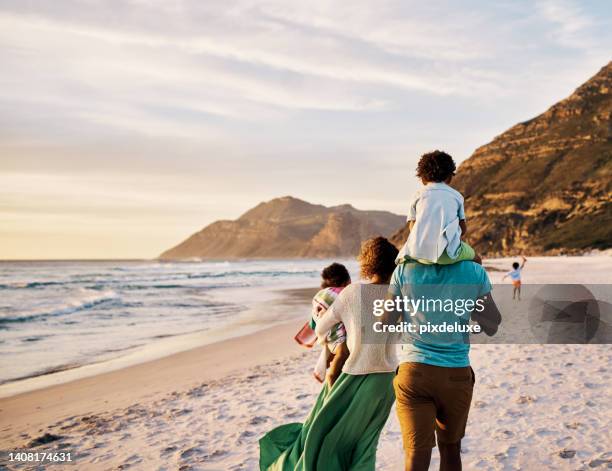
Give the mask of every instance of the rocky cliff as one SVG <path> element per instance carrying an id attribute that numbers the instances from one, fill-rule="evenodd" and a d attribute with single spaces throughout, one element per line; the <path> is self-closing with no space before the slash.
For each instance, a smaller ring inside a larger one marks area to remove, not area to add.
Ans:
<path id="1" fill-rule="evenodd" d="M 161 255 L 160 259 L 218 259 L 239 258 L 350 257 L 356 255 L 362 241 L 374 235 L 388 236 L 403 223 L 405 217 L 383 211 L 366 211 L 358 210 L 349 205 L 328 207 L 313 204 L 288 196 L 258 204 L 235 221 L 218 221 L 211 224 Z"/>
<path id="2" fill-rule="evenodd" d="M 591 249 L 604 249 L 612 246 L 612 120 L 612 61 L 568 97 L 533 119 L 517 124 L 487 144 L 477 149 L 472 156 L 460 165 L 452 185 L 464 195 L 468 222 L 468 239 L 480 252 L 489 256 L 497 255 L 579 253 Z M 407 237 L 407 228 L 402 228 L 391 239 L 400 246 Z"/>

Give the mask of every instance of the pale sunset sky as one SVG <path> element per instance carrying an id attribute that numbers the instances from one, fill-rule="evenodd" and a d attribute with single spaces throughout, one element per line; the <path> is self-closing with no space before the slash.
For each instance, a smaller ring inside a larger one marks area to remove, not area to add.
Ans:
<path id="1" fill-rule="evenodd" d="M 85 258 L 151 258 L 216 219 L 233 219 L 259 202 L 287 194 L 325 205 L 349 203 L 360 209 L 384 209 L 403 214 L 417 183 L 413 171 L 420 153 L 437 148 L 444 149 L 460 161 L 512 125 L 533 117 L 570 93 L 612 59 L 612 11 L 609 1 L 536 0 L 532 1 L 253 1 L 249 0 L 73 1 L 0 0 L 0 259 Z"/>

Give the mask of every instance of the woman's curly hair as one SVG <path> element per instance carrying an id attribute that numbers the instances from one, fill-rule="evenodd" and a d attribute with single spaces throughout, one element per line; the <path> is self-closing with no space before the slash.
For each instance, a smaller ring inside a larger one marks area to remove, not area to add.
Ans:
<path id="1" fill-rule="evenodd" d="M 389 280 L 395 268 L 395 260 L 398 254 L 397 248 L 385 238 L 380 236 L 366 240 L 362 244 L 358 259 L 360 263 L 360 273 L 363 278 L 369 279 L 377 275 L 383 281 Z"/>
<path id="2" fill-rule="evenodd" d="M 455 162 L 451 156 L 443 151 L 436 150 L 425 154 L 418 161 L 416 176 L 427 182 L 444 182 L 450 177 L 454 176 L 456 168 Z"/>

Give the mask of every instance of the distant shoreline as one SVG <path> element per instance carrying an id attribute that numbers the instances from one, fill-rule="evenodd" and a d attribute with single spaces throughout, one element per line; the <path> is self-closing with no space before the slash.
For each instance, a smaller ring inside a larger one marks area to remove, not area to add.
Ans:
<path id="1" fill-rule="evenodd" d="M 65 259 L 61 258 L 55 259 L 0 259 L 0 264 L 5 263 L 53 263 L 74 262 L 85 263 L 94 262 L 98 263 L 113 262 L 146 262 L 169 263 L 221 263 L 226 262 L 231 263 L 247 261 L 285 261 L 308 260 L 350 260 L 356 258 L 356 256 L 347 256 L 335 257 L 331 256 L 319 257 L 244 257 L 200 258 L 186 259 L 180 258 L 174 259 L 160 258 L 156 257 L 152 258 L 83 258 Z M 524 255 L 531 257 L 574 257 L 605 256 L 607 255 L 612 256 L 612 248 L 605 249 L 587 249 L 579 252 L 557 253 L 535 253 L 525 252 Z M 510 254 L 495 254 L 490 256 L 484 255 L 484 259 L 494 259 L 511 258 L 523 253 L 519 250 Z"/>

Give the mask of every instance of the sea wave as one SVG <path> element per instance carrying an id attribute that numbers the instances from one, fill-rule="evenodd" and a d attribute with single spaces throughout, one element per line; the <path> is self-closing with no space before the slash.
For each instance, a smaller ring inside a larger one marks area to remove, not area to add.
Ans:
<path id="1" fill-rule="evenodd" d="M 68 298 L 62 305 L 54 307 L 41 309 L 36 311 L 25 312 L 18 315 L 11 315 L 4 317 L 0 317 L 0 324 L 19 323 L 27 322 L 65 315 L 88 309 L 106 302 L 116 300 L 120 297 L 113 290 L 99 291 L 87 290 L 81 289 L 79 294 L 72 298 Z"/>
<path id="2" fill-rule="evenodd" d="M 35 288 L 51 286 L 64 284 L 66 282 L 48 281 L 34 281 L 30 282 L 24 281 L 13 281 L 15 282 L 4 283 L 0 283 L 0 289 L 19 289 L 23 288 L 27 289 L 31 288 Z"/>
<path id="3" fill-rule="evenodd" d="M 262 270 L 260 271 L 231 271 L 216 273 L 204 273 L 188 274 L 188 278 L 192 279 L 205 278 L 217 278 L 232 277 L 245 276 L 254 277 L 261 276 L 278 277 L 285 276 L 308 275 L 315 274 L 318 272 L 314 270 L 288 270 L 280 271 Z"/>

